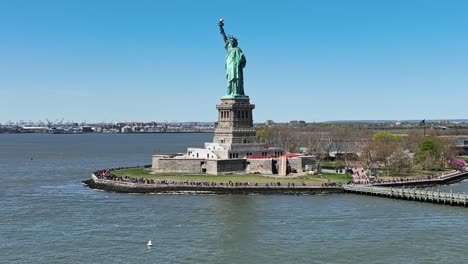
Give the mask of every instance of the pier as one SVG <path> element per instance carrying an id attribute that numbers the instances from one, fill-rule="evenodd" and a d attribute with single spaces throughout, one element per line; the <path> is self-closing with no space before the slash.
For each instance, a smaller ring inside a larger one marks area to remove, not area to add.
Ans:
<path id="1" fill-rule="evenodd" d="M 447 205 L 456 206 L 460 206 L 467 207 L 468 197 L 466 193 L 460 194 L 462 193 L 444 192 L 436 191 L 432 189 L 431 190 L 427 189 L 405 188 L 383 187 L 374 186 L 352 185 L 347 185 L 343 187 L 346 192 L 366 195 L 386 197 L 396 199 L 416 201 L 430 203 Z"/>

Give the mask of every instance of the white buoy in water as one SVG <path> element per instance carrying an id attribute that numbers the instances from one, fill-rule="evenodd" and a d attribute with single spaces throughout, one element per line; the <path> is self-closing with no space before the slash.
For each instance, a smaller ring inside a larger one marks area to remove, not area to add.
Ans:
<path id="1" fill-rule="evenodd" d="M 149 247 L 153 246 L 152 242 L 150 239 L 147 244 L 148 248 Z"/>

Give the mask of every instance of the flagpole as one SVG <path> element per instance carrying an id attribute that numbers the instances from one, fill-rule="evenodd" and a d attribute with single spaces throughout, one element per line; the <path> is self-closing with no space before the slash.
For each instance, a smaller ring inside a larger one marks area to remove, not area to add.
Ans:
<path id="1" fill-rule="evenodd" d="M 419 124 L 419 126 L 423 125 L 424 135 L 425 137 L 426 135 L 426 121 L 424 118 Z"/>

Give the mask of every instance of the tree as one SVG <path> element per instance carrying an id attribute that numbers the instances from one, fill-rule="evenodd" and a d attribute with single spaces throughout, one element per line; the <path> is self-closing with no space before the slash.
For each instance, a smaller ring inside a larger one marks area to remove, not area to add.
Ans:
<path id="1" fill-rule="evenodd" d="M 425 139 L 419 146 L 416 156 L 418 163 L 420 163 L 426 171 L 431 170 L 435 167 L 436 164 L 435 164 L 438 158 L 438 147 L 434 142 L 432 139 Z"/>
<path id="2" fill-rule="evenodd" d="M 384 143 L 398 143 L 402 141 L 402 140 L 401 136 L 392 134 L 392 133 L 386 131 L 382 131 L 374 134 L 372 140 L 377 142 Z"/>
<path id="3" fill-rule="evenodd" d="M 371 149 L 371 153 L 375 154 L 372 157 L 377 161 L 383 162 L 386 167 L 388 164 L 389 158 L 401 145 L 402 140 L 401 136 L 395 135 L 385 131 L 382 132 L 379 132 L 374 134 L 372 138 Z"/>
<path id="4" fill-rule="evenodd" d="M 264 128 L 256 131 L 256 135 L 257 139 L 261 142 L 266 142 L 266 141 L 268 138 L 268 133 L 266 129 Z"/>
<path id="5" fill-rule="evenodd" d="M 408 136 L 401 138 L 403 139 L 402 143 L 405 150 L 406 149 L 413 153 L 416 153 L 418 150 L 420 144 L 424 139 L 425 141 L 425 137 L 419 133 L 415 131 L 411 131 L 406 135 Z"/>
<path id="6" fill-rule="evenodd" d="M 417 162 L 421 164 L 425 170 L 432 170 L 432 169 L 445 167 L 450 159 L 456 156 L 456 152 L 454 147 L 449 140 L 441 138 L 431 138 L 426 139 L 421 142 L 418 149 L 416 153 L 416 158 Z"/>
<path id="7" fill-rule="evenodd" d="M 434 138 L 435 143 L 439 146 L 438 149 L 439 152 L 438 155 L 441 166 L 444 167 L 447 165 L 449 160 L 457 156 L 457 151 L 455 147 L 455 146 L 451 140 L 445 138 L 437 137 L 439 138 Z"/>
<path id="8" fill-rule="evenodd" d="M 412 168 L 413 162 L 413 154 L 408 150 L 406 150 L 401 147 L 398 147 L 388 158 L 388 163 L 392 168 L 396 168 L 400 173 L 403 169 L 407 169 L 408 172 L 410 172 Z"/>
<path id="9" fill-rule="evenodd" d="M 264 128 L 262 132 L 257 133 L 257 137 L 261 140 L 263 139 L 265 144 L 268 146 L 273 146 L 280 147 L 284 149 L 289 152 L 296 152 L 300 146 L 300 138 L 297 132 L 291 128 L 285 127 L 272 127 L 270 128 Z"/>

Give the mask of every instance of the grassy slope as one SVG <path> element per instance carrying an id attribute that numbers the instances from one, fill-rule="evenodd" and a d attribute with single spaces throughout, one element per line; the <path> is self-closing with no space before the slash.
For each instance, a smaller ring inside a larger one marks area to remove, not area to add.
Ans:
<path id="1" fill-rule="evenodd" d="M 380 177 L 382 179 L 386 179 L 405 178 L 412 179 L 425 178 L 428 176 L 438 175 L 446 173 L 453 171 L 453 169 L 447 168 L 444 169 L 431 171 L 425 171 L 421 169 L 415 169 L 410 172 L 399 172 L 396 170 L 385 170 L 384 168 L 383 173 Z"/>
<path id="2" fill-rule="evenodd" d="M 283 184 L 292 183 L 300 183 L 305 182 L 309 184 L 320 184 L 325 183 L 329 180 L 332 182 L 347 182 L 351 180 L 352 177 L 341 174 L 327 173 L 323 176 L 309 175 L 296 178 L 275 178 L 266 176 L 254 175 L 229 175 L 225 176 L 203 175 L 168 174 L 150 174 L 149 171 L 139 168 L 135 168 L 112 172 L 116 175 L 121 176 L 126 176 L 134 178 L 148 178 L 161 180 L 180 181 L 209 182 L 221 183 L 220 182 L 226 183 L 230 181 L 235 182 L 263 183 L 280 182 Z"/>

